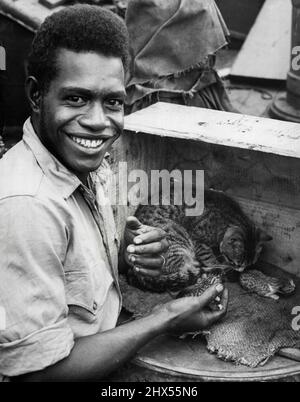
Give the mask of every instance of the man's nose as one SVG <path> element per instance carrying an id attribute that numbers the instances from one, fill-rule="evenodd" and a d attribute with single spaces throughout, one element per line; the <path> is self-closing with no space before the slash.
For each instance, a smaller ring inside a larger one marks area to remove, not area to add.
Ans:
<path id="1" fill-rule="evenodd" d="M 91 104 L 88 110 L 80 117 L 79 122 L 83 127 L 91 130 L 96 131 L 102 130 L 105 128 L 109 125 L 109 121 L 108 121 L 104 110 L 102 105 L 99 103 L 94 102 L 96 103 Z"/>

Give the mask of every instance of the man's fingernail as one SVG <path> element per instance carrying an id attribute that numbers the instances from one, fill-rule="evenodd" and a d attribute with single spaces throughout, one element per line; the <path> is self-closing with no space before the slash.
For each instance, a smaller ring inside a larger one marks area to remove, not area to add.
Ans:
<path id="1" fill-rule="evenodd" d="M 134 270 L 137 272 L 141 271 L 140 270 L 137 266 L 134 266 Z"/>
<path id="2" fill-rule="evenodd" d="M 133 264 L 134 263 L 136 259 L 135 258 L 134 256 L 130 256 L 130 260 Z"/>
<path id="3" fill-rule="evenodd" d="M 130 245 L 129 247 L 128 245 L 127 251 L 130 253 L 134 253 L 135 251 L 135 250 L 134 246 Z"/>
<path id="4" fill-rule="evenodd" d="M 135 244 L 141 244 L 142 243 L 142 239 L 140 238 L 135 238 L 134 240 Z"/>
<path id="5" fill-rule="evenodd" d="M 223 286 L 222 284 L 218 284 L 216 287 L 216 289 L 218 292 L 222 292 L 224 287 Z"/>

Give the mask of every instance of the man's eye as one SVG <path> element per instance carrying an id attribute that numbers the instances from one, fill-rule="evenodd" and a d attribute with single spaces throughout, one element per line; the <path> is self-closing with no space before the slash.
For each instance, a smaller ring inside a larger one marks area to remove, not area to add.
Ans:
<path id="1" fill-rule="evenodd" d="M 107 102 L 109 107 L 111 107 L 117 109 L 121 109 L 123 107 L 124 101 L 121 99 L 109 99 Z"/>
<path id="2" fill-rule="evenodd" d="M 68 102 L 75 105 L 81 105 L 85 103 L 85 101 L 82 97 L 74 95 L 70 96 L 68 96 L 67 99 Z"/>

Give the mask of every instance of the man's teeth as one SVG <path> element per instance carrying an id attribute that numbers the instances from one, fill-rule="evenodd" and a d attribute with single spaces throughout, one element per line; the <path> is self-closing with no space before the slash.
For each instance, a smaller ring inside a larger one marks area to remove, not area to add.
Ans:
<path id="1" fill-rule="evenodd" d="M 93 140 L 85 139 L 73 136 L 69 137 L 75 142 L 80 145 L 87 148 L 96 148 L 100 146 L 103 142 L 103 140 Z"/>

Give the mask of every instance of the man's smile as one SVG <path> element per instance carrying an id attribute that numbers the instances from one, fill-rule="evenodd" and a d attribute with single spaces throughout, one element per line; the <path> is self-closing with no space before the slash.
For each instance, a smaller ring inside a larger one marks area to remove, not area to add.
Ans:
<path id="1" fill-rule="evenodd" d="M 99 147 L 103 144 L 105 140 L 103 139 L 89 139 L 81 137 L 73 136 L 70 135 L 69 138 L 77 144 L 85 148 L 93 148 L 95 149 Z"/>

